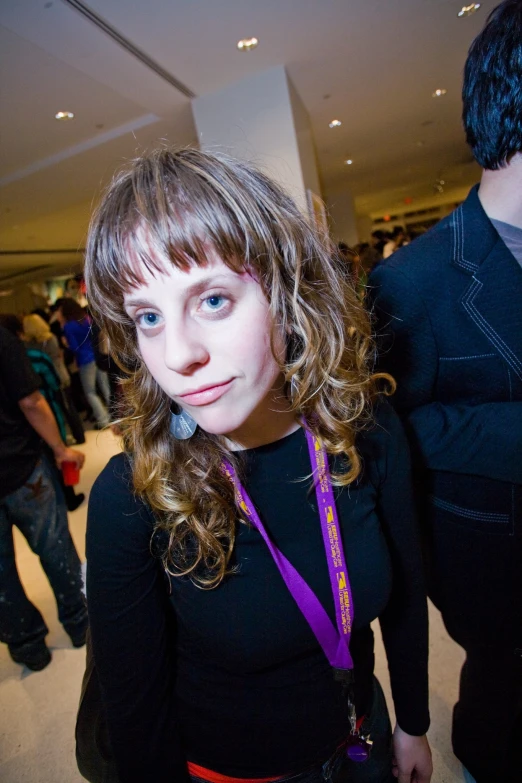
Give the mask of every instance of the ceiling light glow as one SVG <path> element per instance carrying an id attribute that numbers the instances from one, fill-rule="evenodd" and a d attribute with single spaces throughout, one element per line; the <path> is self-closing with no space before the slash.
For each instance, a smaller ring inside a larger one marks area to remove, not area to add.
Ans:
<path id="1" fill-rule="evenodd" d="M 252 38 L 247 38 L 239 40 L 237 44 L 237 49 L 241 51 L 247 52 L 251 51 L 256 48 L 259 42 L 257 38 L 251 37 Z"/>
<path id="2" fill-rule="evenodd" d="M 447 92 L 447 90 L 443 88 L 438 88 L 440 89 L 436 89 L 432 94 L 432 97 L 436 98 L 444 96 Z"/>
<path id="3" fill-rule="evenodd" d="M 342 123 L 341 121 L 337 119 L 333 119 L 329 124 L 330 129 L 331 128 L 339 127 L 343 124 Z"/>
<path id="4" fill-rule="evenodd" d="M 74 118 L 74 113 L 69 111 L 58 111 L 55 115 L 55 119 L 61 121 L 65 121 L 70 120 Z"/>
<path id="5" fill-rule="evenodd" d="M 346 161 L 345 159 L 345 164 L 347 165 L 351 165 L 353 164 L 353 160 L 351 159 L 347 159 Z"/>
<path id="6" fill-rule="evenodd" d="M 480 9 L 482 3 L 471 3 L 471 4 L 463 6 L 457 15 L 460 18 L 462 18 L 470 16 Z"/>

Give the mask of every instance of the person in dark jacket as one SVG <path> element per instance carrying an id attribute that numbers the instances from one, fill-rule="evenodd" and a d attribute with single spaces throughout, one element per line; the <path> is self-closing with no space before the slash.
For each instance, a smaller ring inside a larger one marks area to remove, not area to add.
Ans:
<path id="1" fill-rule="evenodd" d="M 418 470 L 417 487 L 425 538 L 429 589 L 432 600 L 441 611 L 448 632 L 467 652 L 461 675 L 460 694 L 453 716 L 453 745 L 455 753 L 479 783 L 522 781 L 522 90 L 522 3 L 510 0 L 499 5 L 471 47 L 466 64 L 463 91 L 465 128 L 470 146 L 484 171 L 479 186 L 473 188 L 466 201 L 433 229 L 375 269 L 370 279 L 381 346 L 380 367 L 393 374 L 398 384 L 394 403 L 406 426 Z"/>

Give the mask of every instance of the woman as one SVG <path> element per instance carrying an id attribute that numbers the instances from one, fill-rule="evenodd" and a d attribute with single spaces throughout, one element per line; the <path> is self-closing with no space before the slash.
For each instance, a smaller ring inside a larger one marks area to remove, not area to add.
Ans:
<path id="1" fill-rule="evenodd" d="M 110 390 L 107 375 L 96 366 L 94 351 L 91 340 L 91 321 L 82 308 L 74 299 L 65 298 L 60 301 L 60 306 L 57 312 L 69 348 L 73 351 L 76 361 L 84 394 L 94 414 L 99 430 L 109 425 L 107 409 L 110 404 Z M 102 393 L 105 403 L 105 407 L 97 392 L 97 385 Z"/>
<path id="2" fill-rule="evenodd" d="M 123 422 L 125 453 L 110 461 L 92 489 L 87 536 L 88 600 L 94 652 L 113 750 L 121 782 L 291 780 L 295 783 L 393 780 L 389 721 L 380 685 L 373 678 L 372 620 L 379 616 L 388 656 L 398 723 L 393 734 L 394 766 L 400 781 L 430 781 L 431 763 L 427 738 L 427 619 L 404 436 L 391 408 L 376 397 L 377 378 L 369 371 L 372 350 L 369 322 L 334 251 L 316 237 L 294 204 L 274 183 L 246 164 L 195 150 L 161 151 L 137 160 L 129 172 L 118 177 L 104 198 L 90 229 L 86 267 L 89 301 L 109 336 L 113 354 L 130 375 L 123 383 L 127 414 Z"/>
<path id="3" fill-rule="evenodd" d="M 38 349 L 48 354 L 52 361 L 63 388 L 67 388 L 70 384 L 70 378 L 64 363 L 62 353 L 57 339 L 44 319 L 35 313 L 23 317 L 23 326 L 24 338 L 28 347 Z"/>

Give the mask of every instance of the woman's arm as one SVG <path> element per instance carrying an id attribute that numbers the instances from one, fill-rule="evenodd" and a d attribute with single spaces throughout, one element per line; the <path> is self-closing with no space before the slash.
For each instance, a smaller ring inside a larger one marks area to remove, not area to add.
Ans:
<path id="1" fill-rule="evenodd" d="M 131 485 L 131 474 L 126 458 L 120 455 L 111 460 L 96 482 L 90 495 L 87 535 L 87 597 L 94 655 L 113 749 L 121 783 L 176 783 L 188 780 L 185 761 L 176 729 L 174 702 L 175 661 L 172 626 L 174 617 L 168 599 L 166 586 L 157 561 L 152 556 L 149 549 L 152 521 L 145 507 L 134 496 Z"/>
<path id="2" fill-rule="evenodd" d="M 392 594 L 380 621 L 388 662 L 397 721 L 394 738 L 395 773 L 401 783 L 407 783 L 411 780 L 426 783 L 430 780 L 432 770 L 430 750 L 425 735 L 429 726 L 428 693 L 428 619 L 422 560 L 413 497 L 408 444 L 398 417 L 388 403 L 382 403 L 378 408 L 378 423 L 383 446 L 379 463 L 380 481 L 378 509 L 392 560 L 393 578 Z"/>

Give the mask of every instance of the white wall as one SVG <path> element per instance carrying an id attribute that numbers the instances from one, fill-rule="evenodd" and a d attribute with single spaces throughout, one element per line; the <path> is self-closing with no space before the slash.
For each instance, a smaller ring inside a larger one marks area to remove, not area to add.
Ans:
<path id="1" fill-rule="evenodd" d="M 22 315 L 28 314 L 34 309 L 38 307 L 45 307 L 47 303 L 46 297 L 36 291 L 34 286 L 26 284 L 20 284 L 9 287 L 5 286 L 4 288 L 12 292 L 7 295 L 0 296 L 0 313 Z"/>

